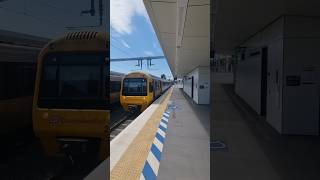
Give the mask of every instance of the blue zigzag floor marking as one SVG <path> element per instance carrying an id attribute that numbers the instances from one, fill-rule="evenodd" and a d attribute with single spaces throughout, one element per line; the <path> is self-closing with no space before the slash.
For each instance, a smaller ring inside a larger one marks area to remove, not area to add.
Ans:
<path id="1" fill-rule="evenodd" d="M 163 151 L 163 145 L 165 141 L 166 135 L 167 127 L 171 112 L 167 110 L 168 111 L 164 112 L 162 117 L 158 128 L 152 145 L 146 161 L 142 172 L 140 178 L 140 180 L 155 180 L 157 177 L 158 172 L 160 164 L 162 149 Z"/>

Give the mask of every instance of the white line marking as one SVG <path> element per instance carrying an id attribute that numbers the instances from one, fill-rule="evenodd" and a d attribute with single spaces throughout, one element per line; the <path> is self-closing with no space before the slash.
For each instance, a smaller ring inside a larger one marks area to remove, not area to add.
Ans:
<path id="1" fill-rule="evenodd" d="M 160 125 L 164 127 L 166 129 L 167 129 L 167 125 L 164 123 L 160 121 Z"/>
<path id="2" fill-rule="evenodd" d="M 161 152 L 162 152 L 163 146 L 163 145 L 155 136 L 153 143 L 160 151 Z M 151 150 L 150 149 L 150 151 L 151 151 Z"/>
<path id="3" fill-rule="evenodd" d="M 160 163 L 157 159 L 150 150 L 149 156 L 148 154 L 147 160 L 151 167 L 153 171 L 156 175 L 158 174 L 159 166 Z"/>
<path id="4" fill-rule="evenodd" d="M 158 128 L 158 131 L 157 131 L 164 139 L 166 134 L 165 133 L 165 132 Z"/>
<path id="5" fill-rule="evenodd" d="M 167 118 L 163 116 L 162 119 L 163 120 L 167 122 L 168 122 L 168 118 Z"/>
<path id="6" fill-rule="evenodd" d="M 141 173 L 140 178 L 140 180 L 145 180 L 145 178 L 143 174 L 144 173 Z"/>

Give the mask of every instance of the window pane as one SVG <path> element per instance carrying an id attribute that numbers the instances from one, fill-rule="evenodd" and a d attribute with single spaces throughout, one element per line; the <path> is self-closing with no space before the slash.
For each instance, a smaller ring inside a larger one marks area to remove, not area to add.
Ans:
<path id="1" fill-rule="evenodd" d="M 80 65 L 62 65 L 60 68 L 60 89 L 59 93 L 60 97 L 78 97 L 82 98 L 89 97 L 99 97 L 100 93 L 100 66 L 98 65 L 86 65 L 88 66 Z"/>
<path id="2" fill-rule="evenodd" d="M 62 53 L 60 54 L 53 54 L 48 56 L 44 59 L 42 75 L 40 85 L 40 95 L 38 101 L 39 107 L 54 108 L 66 108 L 97 109 L 95 108 L 104 109 L 108 106 L 109 89 L 102 85 L 104 81 L 103 76 L 108 76 L 104 70 L 108 68 L 103 68 L 105 64 L 105 53 L 81 54 L 66 54 Z"/>
<path id="3" fill-rule="evenodd" d="M 41 96 L 44 97 L 54 97 L 58 96 L 58 87 L 57 72 L 58 66 L 56 65 L 45 65 L 43 71 L 43 76 L 41 88 Z"/>
<path id="4" fill-rule="evenodd" d="M 123 95 L 132 96 L 145 96 L 147 91 L 147 83 L 146 79 L 142 78 L 126 78 L 124 81 Z"/>

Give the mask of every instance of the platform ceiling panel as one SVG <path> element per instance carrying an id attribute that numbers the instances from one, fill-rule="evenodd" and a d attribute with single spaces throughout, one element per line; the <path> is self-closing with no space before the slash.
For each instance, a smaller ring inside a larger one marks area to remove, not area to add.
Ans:
<path id="1" fill-rule="evenodd" d="M 160 1 L 158 1 L 144 0 L 145 5 L 149 15 L 151 22 L 152 23 L 156 33 L 161 46 L 169 64 L 169 66 L 172 72 L 176 71 L 175 70 L 174 61 L 175 56 L 176 58 L 176 47 L 175 43 L 176 39 L 176 4 L 176 0 Z M 161 16 L 158 15 L 161 14 Z"/>
<path id="2" fill-rule="evenodd" d="M 213 3 L 214 11 L 213 18 L 214 20 L 213 35 L 215 51 L 219 53 L 232 53 L 235 47 L 239 45 L 249 37 L 258 32 L 277 18 L 283 15 L 292 15 L 315 16 L 319 16 L 320 14 L 319 8 L 320 4 L 320 1 L 316 0 L 305 1 L 297 0 L 240 0 L 215 0 Z"/>
<path id="3" fill-rule="evenodd" d="M 209 66 L 210 34 L 210 0 L 174 0 L 166 1 L 144 0 L 145 5 L 161 45 L 173 74 L 180 77 L 185 75 L 198 66 Z"/>

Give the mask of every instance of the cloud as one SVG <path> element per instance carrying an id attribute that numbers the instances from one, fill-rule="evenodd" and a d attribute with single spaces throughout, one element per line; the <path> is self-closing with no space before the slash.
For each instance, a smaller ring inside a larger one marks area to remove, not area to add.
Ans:
<path id="1" fill-rule="evenodd" d="M 144 51 L 144 54 L 148 56 L 153 56 L 155 54 L 153 52 L 149 51 Z"/>
<path id="2" fill-rule="evenodd" d="M 122 45 L 127 48 L 132 48 L 123 40 L 121 40 Z"/>
<path id="3" fill-rule="evenodd" d="M 131 33 L 133 29 L 132 20 L 135 15 L 141 16 L 145 17 L 148 22 L 149 18 L 143 3 L 143 0 L 111 0 L 110 3 L 110 20 L 111 28 L 115 31 L 120 34 L 131 34 Z"/>

